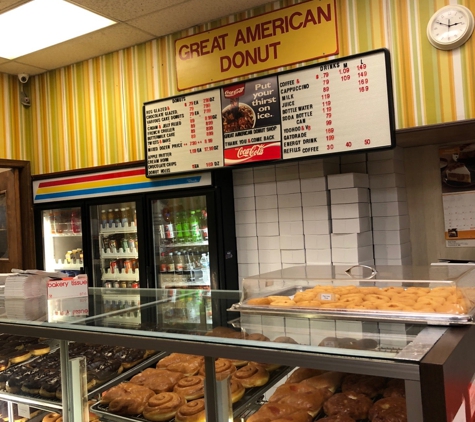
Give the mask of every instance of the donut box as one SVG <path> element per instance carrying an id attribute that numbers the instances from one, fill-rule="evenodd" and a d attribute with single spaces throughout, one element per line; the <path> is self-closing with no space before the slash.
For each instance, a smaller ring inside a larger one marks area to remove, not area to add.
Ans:
<path id="1" fill-rule="evenodd" d="M 475 267 L 468 265 L 453 266 L 449 265 L 417 266 L 385 266 L 371 267 L 364 265 L 347 265 L 321 266 L 313 265 L 292 267 L 244 279 L 241 301 L 231 307 L 231 310 L 256 315 L 270 315 L 283 318 L 311 318 L 346 319 L 364 321 L 374 321 L 399 322 L 434 325 L 460 325 L 472 323 L 475 312 Z"/>

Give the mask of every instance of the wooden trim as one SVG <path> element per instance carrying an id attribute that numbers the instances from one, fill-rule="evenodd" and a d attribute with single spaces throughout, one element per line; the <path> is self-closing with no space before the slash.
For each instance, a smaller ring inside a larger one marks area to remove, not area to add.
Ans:
<path id="1" fill-rule="evenodd" d="M 440 124 L 421 126 L 405 129 L 396 130 L 396 145 L 404 148 L 409 147 L 431 145 L 456 143 L 470 141 L 475 141 L 475 119 L 470 119 Z"/>

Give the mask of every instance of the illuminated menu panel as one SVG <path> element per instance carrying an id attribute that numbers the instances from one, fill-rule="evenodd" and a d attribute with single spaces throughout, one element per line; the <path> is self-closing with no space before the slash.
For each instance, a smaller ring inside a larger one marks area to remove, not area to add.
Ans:
<path id="1" fill-rule="evenodd" d="M 281 108 L 283 159 L 288 159 L 369 149 L 391 145 L 391 117 L 387 93 L 387 80 L 385 56 L 382 54 L 330 62 L 296 72 L 288 73 L 279 76 L 279 84 Z"/>
<path id="2" fill-rule="evenodd" d="M 395 145 L 394 115 L 389 54 L 389 50 L 381 49 L 274 75 L 253 79 L 218 88 L 151 102 L 144 105 L 144 127 L 147 176 L 152 177 L 173 173 L 199 171 L 219 168 L 303 158 L 391 147 Z"/>
<path id="3" fill-rule="evenodd" d="M 149 103 L 144 106 L 144 118 L 145 142 L 147 162 L 147 177 L 183 172 L 204 170 L 223 166 L 222 135 L 222 123 L 219 90 L 212 90 Z"/>

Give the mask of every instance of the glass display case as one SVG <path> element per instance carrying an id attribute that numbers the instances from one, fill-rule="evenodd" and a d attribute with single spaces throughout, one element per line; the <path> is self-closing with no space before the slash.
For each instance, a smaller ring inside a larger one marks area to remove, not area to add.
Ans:
<path id="1" fill-rule="evenodd" d="M 53 406 L 44 403 L 36 407 L 63 411 L 63 420 L 74 421 L 75 398 L 83 396 L 76 383 L 67 381 L 76 377 L 73 363 L 68 360 L 68 349 L 70 342 L 86 342 L 92 344 L 133 346 L 137 348 L 180 353 L 191 353 L 204 356 L 207 379 L 215 380 L 215 358 L 224 358 L 263 362 L 289 367 L 305 367 L 331 371 L 388 377 L 405 380 L 408 422 L 455 420 L 454 416 L 471 412 L 467 398 L 475 368 L 472 347 L 475 337 L 475 328 L 470 325 L 451 327 L 429 326 L 425 324 L 397 322 L 353 321 L 325 318 L 321 325 L 311 326 L 312 319 L 299 316 L 276 322 L 267 314 L 251 320 L 229 309 L 242 298 L 238 291 L 207 291 L 211 316 L 208 323 L 187 324 L 172 330 L 163 319 L 155 317 L 166 313 L 173 301 L 169 290 L 151 289 L 138 289 L 141 304 L 129 309 L 103 309 L 103 297 L 108 288 L 90 288 L 88 306 L 73 299 L 49 301 L 48 313 L 34 321 L 12 319 L 6 314 L 0 315 L 0 332 L 29 336 L 33 335 L 57 340 L 60 344 L 62 372 L 65 381 L 62 402 Z M 219 396 L 222 382 L 206 382 L 206 406 L 209 421 L 225 421 L 223 410 L 224 403 Z M 35 400 L 0 392 L 0 399 L 36 406 Z M 128 325 L 122 323 L 131 311 L 141 312 L 142 324 Z M 70 306 L 80 307 L 80 312 L 66 316 L 64 312 Z M 176 295 L 186 300 L 190 291 L 176 290 Z M 54 310 L 61 309 L 64 315 Z"/>

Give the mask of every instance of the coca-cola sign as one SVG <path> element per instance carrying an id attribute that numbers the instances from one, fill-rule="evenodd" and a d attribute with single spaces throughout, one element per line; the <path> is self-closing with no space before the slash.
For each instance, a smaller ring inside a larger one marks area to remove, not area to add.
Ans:
<path id="1" fill-rule="evenodd" d="M 247 163 L 281 159 L 281 147 L 280 142 L 272 142 L 270 143 L 263 143 L 259 144 L 242 146 L 225 150 L 225 165 L 229 166 L 232 165 L 237 165 Z"/>
<path id="2" fill-rule="evenodd" d="M 236 98 L 242 96 L 245 92 L 245 83 L 235 85 L 231 86 L 224 89 L 224 96 L 229 99 L 232 98 Z"/>

